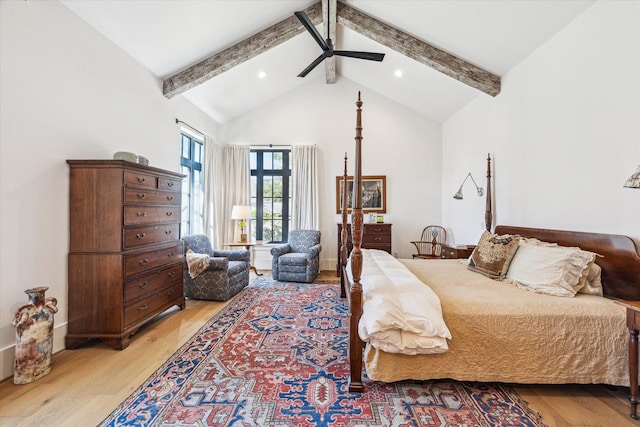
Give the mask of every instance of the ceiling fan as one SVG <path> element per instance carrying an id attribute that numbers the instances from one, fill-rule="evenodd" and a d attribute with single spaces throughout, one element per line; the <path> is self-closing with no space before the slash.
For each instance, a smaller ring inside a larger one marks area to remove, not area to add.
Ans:
<path id="1" fill-rule="evenodd" d="M 322 49 L 323 53 L 298 75 L 298 77 L 304 77 L 325 59 L 335 55 L 375 61 L 381 62 L 386 54 L 383 53 L 378 53 L 351 51 L 333 50 L 333 44 L 331 39 L 329 36 L 325 41 L 319 33 L 306 13 L 302 11 L 294 12 L 294 14 Z M 327 29 L 327 34 L 330 34 L 329 29 Z M 327 19 L 327 24 L 328 26 L 329 19 Z"/>

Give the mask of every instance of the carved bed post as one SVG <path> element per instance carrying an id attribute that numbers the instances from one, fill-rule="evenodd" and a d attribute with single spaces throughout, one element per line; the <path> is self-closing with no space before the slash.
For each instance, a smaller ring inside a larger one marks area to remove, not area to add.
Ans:
<path id="1" fill-rule="evenodd" d="M 351 375 L 349 386 L 349 391 L 362 392 L 364 388 L 362 381 L 362 363 L 363 351 L 358 332 L 358 325 L 362 312 L 362 286 L 360 282 L 363 264 L 361 246 L 363 231 L 362 194 L 361 179 L 362 175 L 361 160 L 362 127 L 361 114 L 362 100 L 358 91 L 356 124 L 355 149 L 355 164 L 352 203 L 352 216 L 351 227 L 353 248 L 351 254 L 351 264 L 353 280 L 350 291 L 350 307 L 349 352 Z"/>
<path id="2" fill-rule="evenodd" d="M 493 222 L 492 213 L 492 202 L 491 179 L 491 160 L 490 153 L 488 153 L 487 160 L 487 174 L 486 176 L 487 180 L 486 189 L 487 187 L 486 196 L 485 224 L 485 226 L 487 231 L 491 232 L 492 222 Z"/>
<path id="3" fill-rule="evenodd" d="M 348 253 L 347 247 L 348 233 L 347 229 L 348 223 L 348 186 L 347 163 L 347 154 L 345 151 L 344 164 L 343 186 L 342 213 L 342 220 L 341 241 L 340 264 L 341 295 L 341 298 L 346 298 L 347 280 L 344 269 L 345 269 L 347 263 Z"/>

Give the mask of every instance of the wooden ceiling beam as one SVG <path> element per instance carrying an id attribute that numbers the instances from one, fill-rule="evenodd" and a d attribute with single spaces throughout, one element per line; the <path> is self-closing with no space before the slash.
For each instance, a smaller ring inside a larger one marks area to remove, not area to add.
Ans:
<path id="1" fill-rule="evenodd" d="M 171 98 L 188 90 L 282 43 L 305 31 L 306 31 L 298 19 L 293 15 L 259 32 L 220 52 L 211 56 L 196 64 L 167 78 L 163 82 L 163 96 Z M 315 25 L 323 23 L 322 4 L 318 2 L 304 10 Z"/>
<path id="2" fill-rule="evenodd" d="M 324 28 L 323 32 L 325 39 L 330 38 L 335 44 L 336 40 L 337 10 L 337 0 L 322 0 L 322 11 Z M 334 56 L 324 59 L 325 66 L 326 84 L 334 84 L 336 80 L 336 57 Z M 327 33 L 327 29 L 329 29 L 329 33 Z"/>
<path id="3" fill-rule="evenodd" d="M 338 23 L 367 37 L 403 55 L 413 59 L 463 83 L 495 97 L 501 91 L 501 78 L 466 61 L 414 37 L 357 10 L 345 4 L 339 2 L 337 10 Z"/>

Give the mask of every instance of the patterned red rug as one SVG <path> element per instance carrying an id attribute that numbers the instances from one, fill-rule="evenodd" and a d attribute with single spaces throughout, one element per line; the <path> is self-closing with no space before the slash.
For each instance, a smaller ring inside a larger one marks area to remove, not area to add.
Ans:
<path id="1" fill-rule="evenodd" d="M 361 394 L 347 392 L 347 366 L 348 322 L 346 301 L 339 299 L 339 284 L 298 284 L 275 282 L 270 279 L 257 279 L 221 312 L 213 318 L 104 421 L 100 426 L 178 426 L 429 426 L 544 426 L 548 425 L 507 385 L 448 381 L 444 380 L 388 384 L 366 381 L 367 393 Z"/>

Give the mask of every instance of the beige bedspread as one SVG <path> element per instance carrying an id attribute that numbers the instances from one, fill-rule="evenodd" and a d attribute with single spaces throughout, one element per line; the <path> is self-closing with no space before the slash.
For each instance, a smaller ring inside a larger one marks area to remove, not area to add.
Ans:
<path id="1" fill-rule="evenodd" d="M 421 260 L 400 260 L 406 266 L 439 296 L 445 321 L 452 335 L 447 353 L 411 356 L 387 353 L 368 346 L 365 351 L 365 364 L 368 377 L 374 380 L 389 382 L 407 379 L 427 379 L 448 378 L 471 381 L 493 381 L 523 383 L 598 383 L 616 385 L 628 385 L 627 335 L 625 309 L 611 300 L 597 296 L 580 294 L 572 298 L 550 296 L 533 293 L 503 282 L 498 282 L 468 270 L 461 260 Z M 366 287 L 366 276 L 361 281 Z"/>

